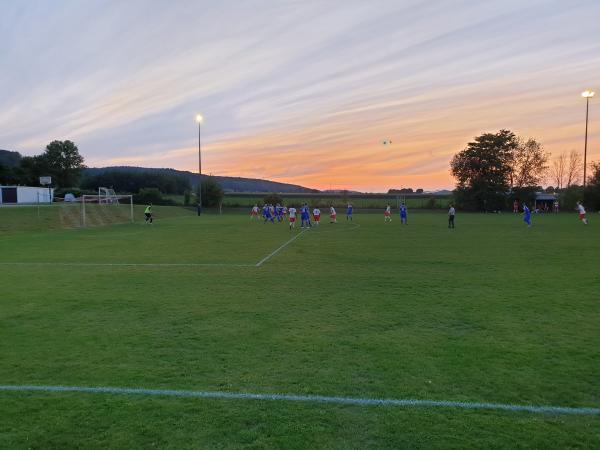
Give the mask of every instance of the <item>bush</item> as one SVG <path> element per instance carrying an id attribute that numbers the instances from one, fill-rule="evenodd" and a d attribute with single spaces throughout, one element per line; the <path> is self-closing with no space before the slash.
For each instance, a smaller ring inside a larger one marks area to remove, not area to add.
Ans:
<path id="1" fill-rule="evenodd" d="M 559 201 L 561 206 L 561 210 L 565 211 L 574 210 L 578 201 L 582 201 L 583 197 L 583 188 L 579 186 L 570 186 L 569 188 L 565 189 L 561 192 Z"/>
<path id="2" fill-rule="evenodd" d="M 424 206 L 425 209 L 435 209 L 440 206 L 437 203 L 436 199 L 432 197 L 430 197 L 427 201 Z"/>
<path id="3" fill-rule="evenodd" d="M 269 204 L 275 205 L 278 204 L 282 205 L 283 203 L 283 199 L 279 194 L 273 193 L 268 195 L 263 199 L 264 203 Z"/>
<path id="4" fill-rule="evenodd" d="M 592 165 L 592 176 L 589 177 L 587 186 L 586 186 L 584 194 L 584 205 L 591 210 L 600 210 L 600 162 L 593 162 Z"/>
<path id="5" fill-rule="evenodd" d="M 138 194 L 134 195 L 133 198 L 134 203 L 139 204 L 149 204 L 173 206 L 177 205 L 173 200 L 163 197 L 161 192 L 156 188 L 143 188 L 139 190 Z"/>

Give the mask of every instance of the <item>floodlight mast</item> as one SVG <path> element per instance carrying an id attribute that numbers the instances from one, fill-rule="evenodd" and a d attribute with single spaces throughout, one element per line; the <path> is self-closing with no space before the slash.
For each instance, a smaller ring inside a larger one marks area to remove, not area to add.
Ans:
<path id="1" fill-rule="evenodd" d="M 585 189 L 586 185 L 586 180 L 587 174 L 586 176 L 587 162 L 587 153 L 588 131 L 589 107 L 589 100 L 595 96 L 595 92 L 591 90 L 587 90 L 582 92 L 581 96 L 586 99 L 586 117 L 585 134 L 584 155 L 583 186 Z"/>
<path id="2" fill-rule="evenodd" d="M 202 172 L 201 155 L 201 125 L 203 121 L 203 117 L 200 113 L 196 115 L 196 120 L 198 124 L 198 176 L 199 174 L 198 181 L 198 198 L 197 213 L 199 217 L 202 212 L 202 195 L 201 176 Z"/>

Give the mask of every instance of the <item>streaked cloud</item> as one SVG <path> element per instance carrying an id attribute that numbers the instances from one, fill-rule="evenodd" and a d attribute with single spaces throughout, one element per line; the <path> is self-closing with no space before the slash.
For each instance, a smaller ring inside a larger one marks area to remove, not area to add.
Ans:
<path id="1" fill-rule="evenodd" d="M 35 1 L 3 0 L 0 23 L 3 39 L 0 55 L 0 78 L 0 146 L 31 154 L 39 152 L 52 138 L 76 140 L 89 165 L 132 164 L 194 170 L 197 166 L 196 110 L 203 112 L 203 165 L 207 173 L 267 178 L 315 186 L 375 190 L 404 186 L 431 188 L 452 186 L 447 163 L 477 133 L 505 128 L 539 139 L 552 153 L 582 146 L 584 104 L 578 93 L 589 86 L 600 90 L 600 4 L 594 0 L 556 1 L 337 1 L 229 1 L 221 2 L 177 1 Z M 591 110 L 590 159 L 600 159 L 600 106 Z M 393 145 L 382 146 L 382 139 L 392 139 Z"/>

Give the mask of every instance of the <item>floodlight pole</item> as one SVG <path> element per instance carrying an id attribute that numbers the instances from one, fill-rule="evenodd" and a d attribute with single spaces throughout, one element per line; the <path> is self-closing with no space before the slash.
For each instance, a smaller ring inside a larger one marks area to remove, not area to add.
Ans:
<path id="1" fill-rule="evenodd" d="M 197 215 L 200 216 L 202 212 L 202 193 L 201 176 L 202 172 L 201 157 L 201 129 L 202 117 L 201 115 L 197 115 L 196 119 L 198 123 L 198 176 L 199 174 L 198 181 L 198 196 Z"/>
<path id="2" fill-rule="evenodd" d="M 584 159 L 583 182 L 583 186 L 585 190 L 586 184 L 586 179 L 587 157 L 587 151 L 588 133 L 588 129 L 589 107 L 589 102 L 590 96 L 586 96 L 586 117 L 585 134 L 584 155 Z"/>
<path id="3" fill-rule="evenodd" d="M 587 90 L 581 93 L 582 97 L 586 98 L 586 118 L 585 133 L 584 156 L 583 180 L 583 187 L 586 188 L 587 166 L 587 152 L 588 130 L 589 108 L 589 101 L 595 94 L 595 92 L 591 90 Z"/>

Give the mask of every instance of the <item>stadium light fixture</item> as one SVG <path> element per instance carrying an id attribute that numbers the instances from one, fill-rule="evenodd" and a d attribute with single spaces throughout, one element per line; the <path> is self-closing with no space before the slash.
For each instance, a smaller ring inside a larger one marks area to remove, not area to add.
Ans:
<path id="1" fill-rule="evenodd" d="M 588 131 L 589 107 L 589 100 L 595 96 L 595 92 L 589 89 L 581 93 L 581 96 L 586 99 L 586 115 L 585 134 L 584 155 L 583 186 L 585 189 L 586 185 L 586 179 L 587 173 L 586 175 L 587 163 L 587 153 Z"/>
<path id="2" fill-rule="evenodd" d="M 197 215 L 200 216 L 202 212 L 202 202 L 201 179 L 202 168 L 201 161 L 201 125 L 203 121 L 203 116 L 200 114 L 196 114 L 196 121 L 198 124 L 198 176 L 199 174 L 198 181 L 198 196 Z"/>

